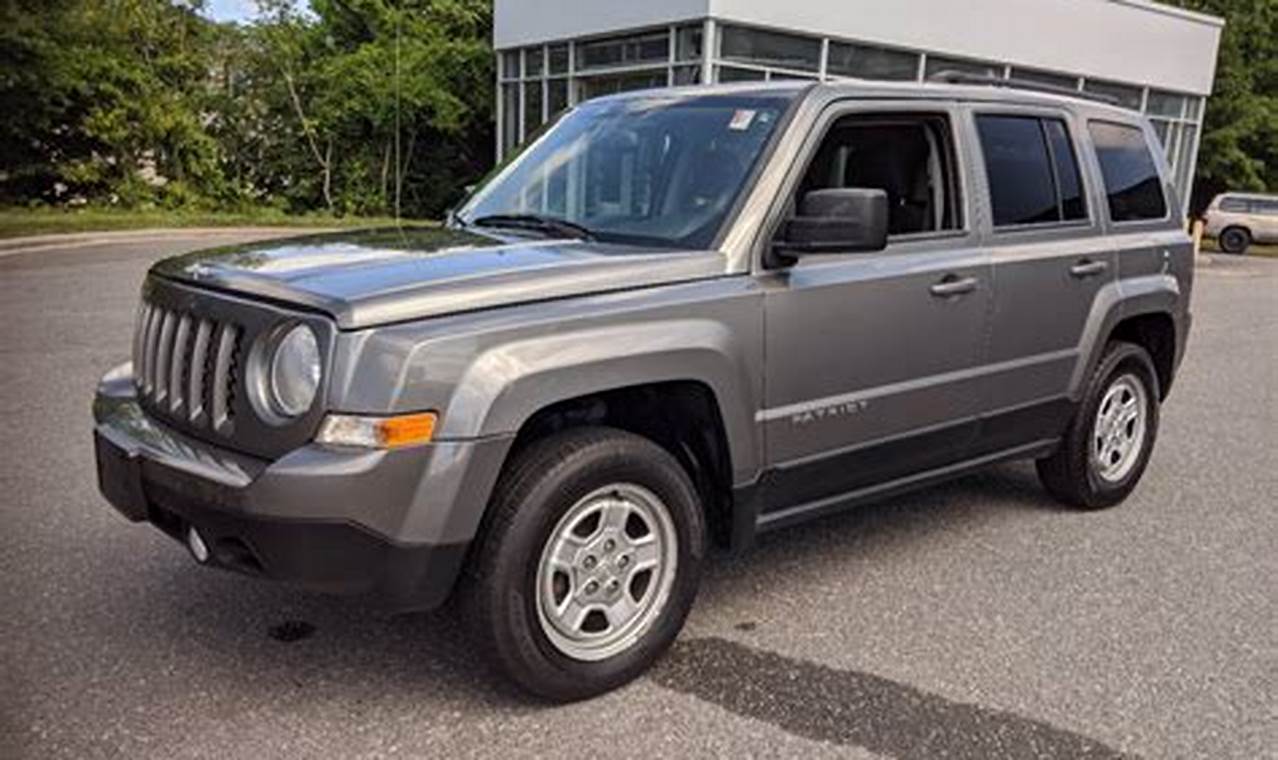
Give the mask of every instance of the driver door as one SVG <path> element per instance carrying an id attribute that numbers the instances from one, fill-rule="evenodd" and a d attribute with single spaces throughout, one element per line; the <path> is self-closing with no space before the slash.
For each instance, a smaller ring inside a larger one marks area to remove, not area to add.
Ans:
<path id="1" fill-rule="evenodd" d="M 765 289 L 765 409 L 759 414 L 770 473 L 762 490 L 760 526 L 808 515 L 964 459 L 975 441 L 982 395 L 978 391 L 993 286 L 990 260 L 978 241 L 964 180 L 962 143 L 956 138 L 961 113 L 904 104 L 901 108 L 852 106 L 827 115 L 789 193 L 789 209 L 807 191 L 829 187 L 864 187 L 884 189 L 889 199 L 889 243 L 879 252 L 804 256 L 790 267 L 767 271 L 759 278 Z"/>

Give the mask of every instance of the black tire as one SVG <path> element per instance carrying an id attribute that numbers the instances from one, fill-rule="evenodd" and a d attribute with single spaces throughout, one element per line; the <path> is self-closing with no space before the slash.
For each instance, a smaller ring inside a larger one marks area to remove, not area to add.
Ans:
<path id="1" fill-rule="evenodd" d="M 495 489 L 481 535 L 468 562 L 456 600 L 478 646 L 500 673 L 529 693 L 558 703 L 583 699 L 617 688 L 643 673 L 675 640 L 695 599 L 706 549 L 706 531 L 700 499 L 684 468 L 667 451 L 641 436 L 610 428 L 582 428 L 565 431 L 533 443 L 506 465 Z M 595 490 L 619 483 L 635 484 L 651 492 L 665 503 L 677 536 L 676 567 L 670 593 L 660 611 L 626 649 L 604 660 L 588 661 L 566 656 L 544 632 L 537 606 L 537 575 L 542 553 L 564 514 Z"/>
<path id="2" fill-rule="evenodd" d="M 1218 240 L 1221 250 L 1230 254 L 1240 255 L 1245 253 L 1252 241 L 1251 233 L 1245 228 L 1236 226 L 1227 228 L 1221 232 Z"/>
<path id="3" fill-rule="evenodd" d="M 1066 505 L 1089 510 L 1102 509 L 1116 505 L 1128 496 L 1141 478 L 1153 449 L 1158 428 L 1160 399 L 1158 377 L 1148 352 L 1139 345 L 1116 341 L 1107 345 L 1104 355 L 1089 379 L 1082 402 L 1071 421 L 1059 447 L 1053 455 L 1037 461 L 1037 470 L 1041 483 L 1053 497 Z M 1100 466 L 1094 459 L 1091 452 L 1099 407 L 1111 387 L 1119 378 L 1134 376 L 1143 386 L 1145 393 L 1145 425 L 1138 455 L 1128 472 L 1119 479 L 1111 481 L 1101 477 Z"/>

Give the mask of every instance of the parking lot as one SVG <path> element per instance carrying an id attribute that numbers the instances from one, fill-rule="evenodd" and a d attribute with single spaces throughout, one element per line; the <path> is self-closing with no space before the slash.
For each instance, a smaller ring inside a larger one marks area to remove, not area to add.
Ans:
<path id="1" fill-rule="evenodd" d="M 127 357 L 139 282 L 148 265 L 161 256 L 236 238 L 224 234 L 115 237 L 0 256 L 0 758 L 36 758 L 642 756 L 960 757 L 1278 757 L 1278 259 L 1216 257 L 1201 267 L 1194 299 L 1195 329 L 1145 480 L 1125 506 L 1092 515 L 1062 510 L 1042 495 L 1030 465 L 1011 466 L 767 537 L 747 556 L 714 559 L 685 633 L 657 670 L 630 687 L 587 703 L 555 708 L 529 702 L 493 681 L 446 614 L 392 616 L 363 601 L 315 596 L 196 566 L 177 543 L 116 515 L 96 493 L 89 406 L 97 377 Z"/>

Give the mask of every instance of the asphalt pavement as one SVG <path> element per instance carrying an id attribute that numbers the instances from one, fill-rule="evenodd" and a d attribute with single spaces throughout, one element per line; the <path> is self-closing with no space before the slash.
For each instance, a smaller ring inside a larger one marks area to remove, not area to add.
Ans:
<path id="1" fill-rule="evenodd" d="M 1063 510 L 1043 496 L 1028 465 L 1013 465 L 771 536 L 747 556 L 714 560 L 686 629 L 662 665 L 628 688 L 583 704 L 554 708 L 524 700 L 493 680 L 446 614 L 390 615 L 363 601 L 316 596 L 196 566 L 175 542 L 117 516 L 96 493 L 89 403 L 98 376 L 127 357 L 138 288 L 147 265 L 162 256 L 260 233 L 221 232 L 119 238 L 0 252 L 0 758 L 607 757 L 888 757 L 893 758 L 1278 757 L 1278 261 L 1219 257 L 1199 269 L 1190 352 L 1164 413 L 1159 441 L 1144 481 L 1126 505 L 1094 515 Z"/>

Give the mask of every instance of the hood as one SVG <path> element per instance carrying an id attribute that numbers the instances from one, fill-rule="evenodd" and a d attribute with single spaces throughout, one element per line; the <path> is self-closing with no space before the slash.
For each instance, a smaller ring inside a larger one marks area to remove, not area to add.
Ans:
<path id="1" fill-rule="evenodd" d="M 719 252 L 660 250 L 597 242 L 535 240 L 417 226 L 316 235 L 201 251 L 161 261 L 151 273 L 168 279 L 300 305 L 330 314 L 343 330 L 501 306 L 711 278 L 725 274 L 725 260 Z"/>

